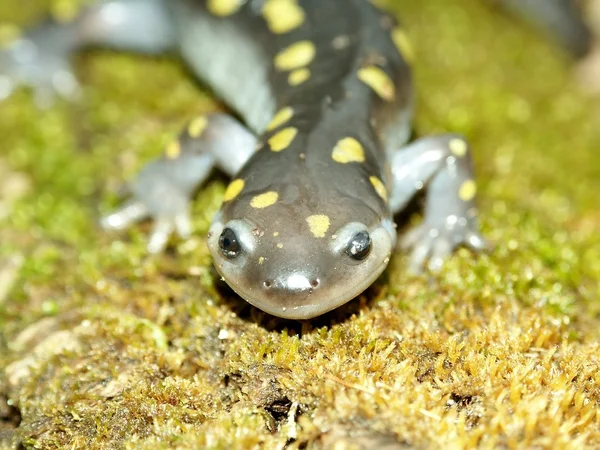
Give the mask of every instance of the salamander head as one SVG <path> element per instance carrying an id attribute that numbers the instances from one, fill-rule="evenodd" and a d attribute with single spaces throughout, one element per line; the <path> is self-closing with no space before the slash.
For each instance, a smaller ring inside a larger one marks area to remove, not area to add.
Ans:
<path id="1" fill-rule="evenodd" d="M 214 260 L 215 267 L 232 289 L 251 304 L 275 316 L 290 319 L 307 319 L 323 314 L 348 302 L 369 287 L 386 267 L 395 242 L 395 231 L 389 217 L 376 212 L 373 208 L 354 198 L 337 198 L 336 202 L 325 205 L 318 201 L 285 201 L 286 195 L 273 190 L 259 195 L 241 195 L 227 205 L 215 216 L 209 233 L 208 244 Z"/>

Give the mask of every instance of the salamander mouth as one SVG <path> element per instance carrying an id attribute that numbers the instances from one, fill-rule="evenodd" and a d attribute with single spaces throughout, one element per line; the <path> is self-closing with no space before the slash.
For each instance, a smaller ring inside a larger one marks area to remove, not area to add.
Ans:
<path id="1" fill-rule="evenodd" d="M 321 292 L 317 289 L 312 290 L 307 289 L 300 295 L 295 294 L 293 300 L 289 299 L 279 298 L 279 301 L 270 298 L 266 299 L 264 295 L 259 296 L 255 296 L 252 291 L 241 289 L 233 283 L 228 283 L 233 290 L 245 300 L 249 303 L 267 313 L 284 319 L 297 320 L 304 320 L 311 319 L 331 311 L 349 302 L 358 296 L 374 283 L 377 278 L 381 275 L 387 266 L 390 258 L 385 258 L 375 269 L 371 271 L 368 277 L 350 285 L 345 284 L 343 291 L 339 292 L 334 296 L 328 296 L 327 288 Z M 226 282 L 227 280 L 226 275 L 221 273 Z M 294 299 L 298 302 L 294 305 Z"/>

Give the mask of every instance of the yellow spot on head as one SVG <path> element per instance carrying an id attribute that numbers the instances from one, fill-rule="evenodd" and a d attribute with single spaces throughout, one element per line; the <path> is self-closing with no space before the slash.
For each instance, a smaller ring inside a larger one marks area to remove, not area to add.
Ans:
<path id="1" fill-rule="evenodd" d="M 277 69 L 283 71 L 290 71 L 308 65 L 314 58 L 316 54 L 316 50 L 315 45 L 310 41 L 304 40 L 295 43 L 287 47 L 277 54 L 274 59 L 274 64 Z"/>
<path id="2" fill-rule="evenodd" d="M 350 37 L 346 35 L 340 35 L 335 37 L 332 41 L 332 47 L 337 50 L 341 50 L 347 48 L 350 44 Z"/>
<path id="3" fill-rule="evenodd" d="M 298 129 L 294 127 L 287 127 L 278 132 L 272 136 L 268 139 L 268 143 L 272 151 L 277 152 L 281 151 L 289 147 L 289 146 L 297 134 L 298 133 Z"/>
<path id="4" fill-rule="evenodd" d="M 252 198 L 250 205 L 254 208 L 260 209 L 265 208 L 271 206 L 277 202 L 278 198 L 278 192 L 270 191 L 265 193 L 258 195 Z"/>
<path id="5" fill-rule="evenodd" d="M 354 162 L 364 162 L 365 158 L 363 147 L 359 141 L 352 137 L 348 137 L 338 141 L 332 152 L 332 159 L 337 162 L 344 164 Z"/>
<path id="6" fill-rule="evenodd" d="M 288 82 L 291 86 L 295 86 L 299 85 L 303 83 L 310 78 L 311 74 L 310 70 L 306 68 L 301 68 L 293 71 L 289 74 L 288 78 Z"/>
<path id="7" fill-rule="evenodd" d="M 304 10 L 297 4 L 297 0 L 266 0 L 262 10 L 263 15 L 270 30 L 276 34 L 281 34 L 289 32 L 298 27 L 304 22 L 305 18 Z"/>
<path id="8" fill-rule="evenodd" d="M 187 130 L 190 137 L 196 139 L 200 137 L 206 128 L 208 124 L 208 120 L 205 116 L 201 116 L 192 120 L 189 125 Z"/>
<path id="9" fill-rule="evenodd" d="M 179 157 L 181 153 L 181 146 L 178 140 L 172 140 L 167 146 L 165 150 L 165 156 L 169 159 L 175 159 Z"/>
<path id="10" fill-rule="evenodd" d="M 330 226 L 330 220 L 328 216 L 324 215 L 313 215 L 306 218 L 308 224 L 311 232 L 316 238 L 324 238 Z"/>
<path id="11" fill-rule="evenodd" d="M 463 182 L 459 189 L 459 198 L 463 201 L 469 201 L 473 200 L 476 194 L 477 190 L 476 183 L 472 180 L 468 180 Z"/>
<path id="12" fill-rule="evenodd" d="M 359 69 L 358 74 L 357 73 L 359 79 L 374 90 L 381 98 L 387 101 L 392 101 L 395 97 L 395 87 L 393 82 L 384 70 L 376 66 L 369 66 Z"/>
<path id="13" fill-rule="evenodd" d="M 244 4 L 245 0 L 208 0 L 207 5 L 208 11 L 216 16 L 225 17 L 231 15 L 237 12 Z"/>
<path id="14" fill-rule="evenodd" d="M 229 185 L 226 190 L 224 194 L 223 201 L 229 201 L 233 199 L 238 196 L 243 189 L 245 185 L 245 181 L 241 179 L 234 179 Z"/>
<path id="15" fill-rule="evenodd" d="M 377 193 L 383 200 L 387 202 L 387 190 L 385 186 L 381 180 L 377 177 L 372 175 L 369 179 L 374 188 Z"/>
<path id="16" fill-rule="evenodd" d="M 467 143 L 462 139 L 458 138 L 454 138 L 452 139 L 451 139 L 448 145 L 449 145 L 450 150 L 455 156 L 459 157 L 463 157 L 467 152 L 468 148 Z"/>
<path id="17" fill-rule="evenodd" d="M 288 122 L 293 116 L 294 112 L 293 108 L 287 106 L 278 111 L 274 116 L 271 121 L 268 125 L 266 129 L 267 131 L 271 131 Z"/>
<path id="18" fill-rule="evenodd" d="M 396 27 L 392 32 L 391 36 L 394 43 L 396 47 L 399 52 L 407 62 L 413 62 L 415 58 L 413 49 L 407 36 L 404 32 L 400 27 Z"/>

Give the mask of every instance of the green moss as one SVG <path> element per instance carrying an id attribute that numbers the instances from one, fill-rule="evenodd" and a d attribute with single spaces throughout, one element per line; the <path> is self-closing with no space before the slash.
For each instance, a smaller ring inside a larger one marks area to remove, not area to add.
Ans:
<path id="1" fill-rule="evenodd" d="M 450 260 L 436 281 L 405 275 L 405 256 L 397 255 L 385 275 L 357 300 L 321 318 L 303 324 L 270 318 L 224 289 L 211 266 L 203 235 L 223 193 L 223 179 L 210 182 L 193 204 L 195 237 L 166 254 L 150 258 L 144 249 L 149 226 L 142 225 L 120 235 L 104 235 L 95 224 L 100 213 L 116 206 L 119 187 L 174 134 L 188 117 L 217 107 L 176 62 L 97 51 L 81 55 L 75 60 L 86 91 L 77 104 L 58 103 L 46 112 L 36 110 L 27 92 L 19 92 L 0 107 L 0 191 L 0 367 L 9 367 L 0 381 L 0 441 L 9 449 L 20 443 L 31 448 L 275 448 L 376 446 L 392 440 L 417 448 L 528 447 L 579 448 L 600 446 L 597 411 L 600 404 L 600 325 L 600 233 L 597 104 L 582 94 L 572 80 L 571 62 L 540 37 L 475 0 L 394 2 L 416 49 L 415 78 L 420 98 L 415 127 L 419 135 L 450 130 L 466 133 L 475 149 L 483 230 L 495 246 L 493 253 L 476 257 L 463 249 Z M 65 11 L 72 1 L 2 1 L 0 20 L 30 22 L 43 10 Z M 0 26 L 0 39 L 15 29 Z"/>

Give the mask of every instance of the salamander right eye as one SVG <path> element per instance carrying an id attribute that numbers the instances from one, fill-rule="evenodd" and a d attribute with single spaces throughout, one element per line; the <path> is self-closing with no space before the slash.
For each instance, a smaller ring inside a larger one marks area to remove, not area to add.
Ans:
<path id="1" fill-rule="evenodd" d="M 241 254 L 242 248 L 238 239 L 234 231 L 229 228 L 225 228 L 221 234 L 219 238 L 219 247 L 222 253 L 226 258 L 231 259 L 235 258 Z"/>
<path id="2" fill-rule="evenodd" d="M 365 231 L 361 231 L 354 236 L 350 242 L 346 250 L 346 254 L 352 258 L 358 261 L 365 259 L 369 253 L 371 249 L 372 242 L 369 234 Z"/>

